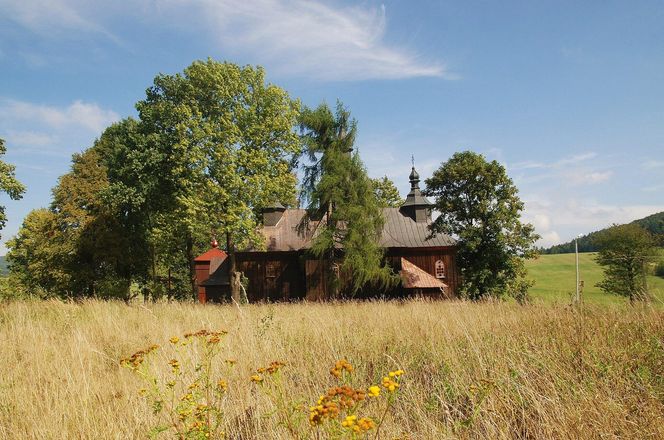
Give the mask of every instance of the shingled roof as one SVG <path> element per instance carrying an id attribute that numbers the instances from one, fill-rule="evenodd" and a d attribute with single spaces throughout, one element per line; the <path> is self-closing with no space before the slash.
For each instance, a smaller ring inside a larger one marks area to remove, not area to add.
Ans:
<path id="1" fill-rule="evenodd" d="M 403 288 L 437 288 L 444 289 L 448 287 L 445 283 L 431 275 L 406 259 L 402 257 L 401 260 L 401 269 L 399 273 L 402 280 Z"/>
<path id="2" fill-rule="evenodd" d="M 455 240 L 448 235 L 442 234 L 429 238 L 430 232 L 428 228 L 431 222 L 416 222 L 410 217 L 402 213 L 399 208 L 383 208 L 383 215 L 385 222 L 380 241 L 381 247 L 394 248 L 443 247 L 455 245 Z M 293 251 L 311 248 L 311 240 L 317 235 L 319 221 L 309 221 L 307 227 L 303 227 L 302 219 L 307 214 L 305 209 L 287 209 L 283 214 L 280 220 L 273 226 L 264 226 L 261 231 L 265 238 L 265 243 L 267 251 Z"/>

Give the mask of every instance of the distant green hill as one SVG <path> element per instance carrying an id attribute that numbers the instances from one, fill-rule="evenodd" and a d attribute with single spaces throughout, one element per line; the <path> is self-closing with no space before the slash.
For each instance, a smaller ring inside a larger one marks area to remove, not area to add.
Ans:
<path id="1" fill-rule="evenodd" d="M 664 237 L 664 211 L 663 211 L 632 222 L 630 222 L 641 226 L 652 234 Z M 592 232 L 579 238 L 578 241 L 579 252 L 595 252 L 599 250 L 594 243 L 595 237 L 604 230 Z M 574 239 L 569 242 L 553 246 L 549 248 L 540 250 L 542 254 L 553 254 L 570 253 L 575 251 Z"/>

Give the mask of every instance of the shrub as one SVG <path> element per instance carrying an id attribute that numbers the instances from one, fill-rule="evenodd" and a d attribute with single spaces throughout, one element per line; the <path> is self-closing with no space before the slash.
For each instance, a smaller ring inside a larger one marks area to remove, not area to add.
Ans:
<path id="1" fill-rule="evenodd" d="M 655 276 L 656 276 L 664 278 L 664 261 L 660 261 L 655 267 L 654 272 Z"/>

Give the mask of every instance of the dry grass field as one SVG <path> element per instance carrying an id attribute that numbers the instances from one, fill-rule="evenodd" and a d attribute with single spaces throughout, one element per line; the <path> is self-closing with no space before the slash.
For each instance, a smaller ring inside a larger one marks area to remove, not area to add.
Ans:
<path id="1" fill-rule="evenodd" d="M 238 362 L 226 378 L 229 387 L 224 399 L 224 430 L 229 438 L 258 439 L 291 438 L 273 415 L 274 405 L 249 379 L 257 367 L 279 360 L 287 363 L 282 371 L 287 397 L 294 402 L 304 398 L 302 411 L 306 413 L 322 392 L 336 383 L 328 371 L 336 360 L 345 358 L 356 367 L 352 378 L 358 384 L 378 384 L 387 370 L 405 369 L 399 393 L 381 431 L 381 439 L 439 439 L 443 438 L 512 439 L 664 439 L 664 311 L 656 308 L 637 308 L 621 305 L 590 306 L 578 311 L 558 305 L 477 304 L 461 302 L 434 302 L 252 305 L 243 307 L 182 304 L 126 305 L 122 303 L 92 301 L 79 303 L 47 302 L 12 302 L 0 304 L 0 439 L 142 439 L 158 421 L 145 399 L 138 394 L 143 383 L 127 369 L 119 367 L 119 359 L 154 343 L 168 347 L 170 337 L 201 329 L 223 329 L 229 332 L 222 341 L 222 359 L 233 358 Z M 153 358 L 167 375 L 169 366 L 158 350 Z"/>

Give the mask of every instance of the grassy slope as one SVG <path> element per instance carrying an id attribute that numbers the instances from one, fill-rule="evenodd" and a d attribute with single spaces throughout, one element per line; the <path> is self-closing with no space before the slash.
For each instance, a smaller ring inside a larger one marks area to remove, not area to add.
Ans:
<path id="1" fill-rule="evenodd" d="M 554 255 L 542 255 L 537 260 L 529 261 L 527 265 L 529 273 L 529 277 L 537 283 L 531 288 L 531 294 L 536 298 L 540 298 L 548 302 L 568 302 L 575 288 L 575 254 L 556 254 Z M 584 281 L 583 299 L 587 302 L 605 304 L 627 302 L 624 298 L 604 293 L 595 286 L 601 280 L 603 276 L 601 267 L 595 262 L 595 253 L 580 253 L 579 257 L 580 279 Z M 664 279 L 658 277 L 648 276 L 648 282 L 649 288 L 657 303 L 664 303 Z"/>

